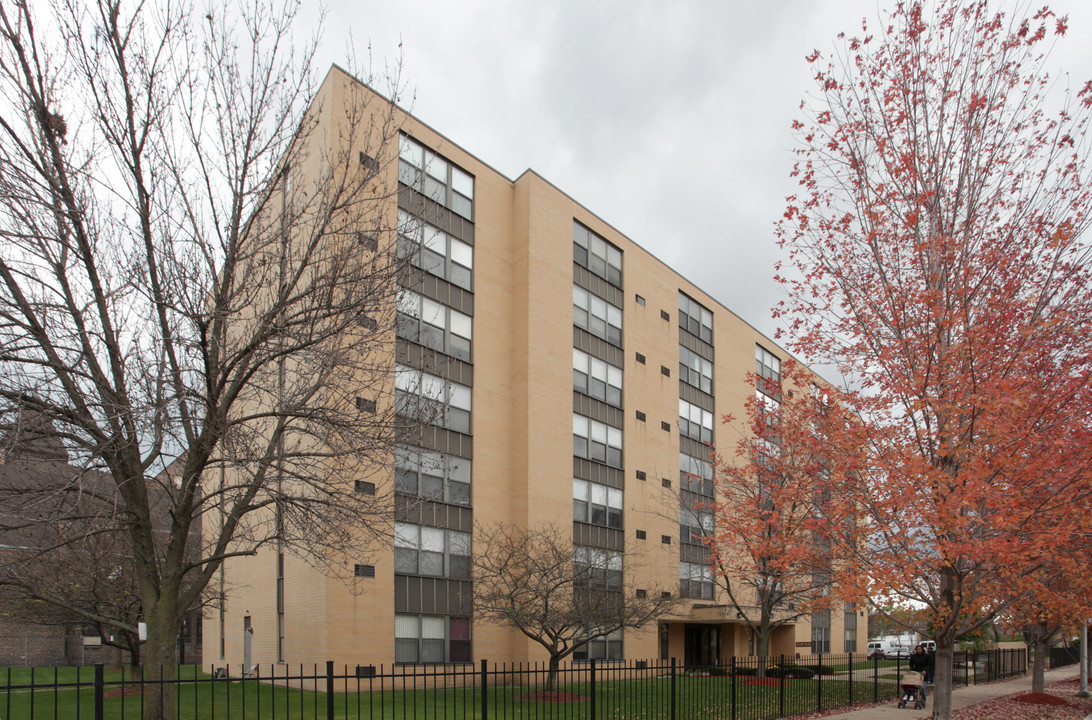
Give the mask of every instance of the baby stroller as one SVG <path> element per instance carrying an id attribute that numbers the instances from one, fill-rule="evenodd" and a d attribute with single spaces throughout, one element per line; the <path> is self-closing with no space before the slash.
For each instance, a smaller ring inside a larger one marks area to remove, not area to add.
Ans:
<path id="1" fill-rule="evenodd" d="M 926 699 L 924 691 L 924 675 L 919 673 L 913 673 L 904 678 L 901 685 L 902 690 L 902 694 L 898 702 L 898 708 L 902 709 L 906 707 L 912 702 L 915 709 L 923 709 L 926 704 Z"/>

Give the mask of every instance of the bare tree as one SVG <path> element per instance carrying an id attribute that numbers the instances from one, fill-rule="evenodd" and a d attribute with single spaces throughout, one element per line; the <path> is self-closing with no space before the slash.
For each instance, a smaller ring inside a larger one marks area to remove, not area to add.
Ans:
<path id="1" fill-rule="evenodd" d="M 398 424 L 394 405 L 393 325 L 399 267 L 392 248 L 397 79 L 387 88 L 392 102 L 377 101 L 347 74 L 333 70 L 317 96 L 312 67 L 314 44 L 295 48 L 292 31 L 299 3 L 256 3 L 205 12 L 184 1 L 160 7 L 112 0 L 57 0 L 51 3 L 12 2 L 0 9 L 0 413 L 35 411 L 52 423 L 73 464 L 105 474 L 111 485 L 98 491 L 103 505 L 113 505 L 131 551 L 136 590 L 148 628 L 145 658 L 155 674 L 173 675 L 175 630 L 225 559 L 269 544 L 325 562 L 350 547 L 359 552 L 390 520 L 385 496 L 356 492 L 354 482 L 388 464 Z M 144 704 L 147 717 L 171 715 L 174 705 L 152 684 Z M 204 526 L 204 547 L 196 557 L 187 554 L 186 539 L 197 522 Z M 161 496 L 168 503 L 168 526 L 156 528 L 152 502 Z M 87 475 L 70 478 L 65 492 L 82 493 Z M 54 522 L 44 505 L 40 516 L 24 515 L 19 522 Z M 330 561 L 324 569 L 339 575 L 345 569 Z"/>
<path id="2" fill-rule="evenodd" d="M 574 547 L 571 536 L 550 525 L 533 529 L 500 524 L 477 529 L 474 552 L 474 608 L 477 618 L 508 623 L 549 652 L 547 691 L 554 690 L 561 661 L 587 645 L 626 628 L 638 628 L 674 611 L 680 601 L 677 595 L 654 586 L 640 590 L 625 585 L 621 557 L 596 548 Z"/>

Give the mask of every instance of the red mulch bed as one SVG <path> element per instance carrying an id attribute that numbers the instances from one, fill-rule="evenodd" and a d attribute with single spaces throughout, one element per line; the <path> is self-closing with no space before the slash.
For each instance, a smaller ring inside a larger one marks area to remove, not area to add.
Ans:
<path id="1" fill-rule="evenodd" d="M 588 698 L 571 693 L 555 691 L 537 691 L 519 697 L 516 699 L 525 701 L 538 702 L 554 702 L 556 703 L 565 702 L 586 701 Z"/>
<path id="2" fill-rule="evenodd" d="M 1029 693 L 1021 695 L 1015 696 L 1011 698 L 1013 701 L 1033 704 L 1046 705 L 1060 705 L 1065 706 L 1071 704 L 1062 698 L 1055 695 L 1044 693 Z"/>
<path id="3" fill-rule="evenodd" d="M 138 684 L 113 687 L 104 691 L 103 698 L 117 698 L 121 697 L 124 690 L 124 697 L 133 697 L 142 695 L 142 687 Z"/>
<path id="4" fill-rule="evenodd" d="M 777 678 L 762 678 L 746 677 L 744 678 L 739 678 L 738 682 L 748 685 L 764 687 L 779 686 L 781 680 Z M 791 681 L 793 678 L 786 678 L 786 681 Z"/>

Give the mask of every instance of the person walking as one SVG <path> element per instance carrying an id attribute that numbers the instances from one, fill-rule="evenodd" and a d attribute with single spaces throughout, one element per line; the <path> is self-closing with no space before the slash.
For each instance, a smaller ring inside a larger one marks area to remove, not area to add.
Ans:
<path id="1" fill-rule="evenodd" d="M 923 700 L 926 696 L 926 683 L 930 676 L 930 665 L 934 665 L 933 656 L 925 651 L 924 646 L 918 645 L 909 659 L 909 666 L 910 670 L 921 674 L 921 683 Z"/>

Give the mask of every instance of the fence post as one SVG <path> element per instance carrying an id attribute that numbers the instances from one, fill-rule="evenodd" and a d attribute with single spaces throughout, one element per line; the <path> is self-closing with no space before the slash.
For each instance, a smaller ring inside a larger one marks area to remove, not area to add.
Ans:
<path id="1" fill-rule="evenodd" d="M 730 664 L 731 680 L 731 720 L 736 720 L 737 707 L 736 700 L 737 689 L 736 676 L 736 656 L 732 655 Z"/>
<path id="2" fill-rule="evenodd" d="M 590 716 L 591 720 L 596 720 L 596 659 L 592 658 L 590 662 Z"/>
<path id="3" fill-rule="evenodd" d="M 878 665 L 879 659 L 878 654 L 873 654 L 874 669 L 873 677 L 874 693 L 873 702 L 879 702 L 878 687 Z"/>
<path id="4" fill-rule="evenodd" d="M 670 720 L 676 720 L 676 658 L 672 656 L 671 661 L 670 690 Z"/>
<path id="5" fill-rule="evenodd" d="M 850 670 L 849 675 L 849 690 L 848 694 L 849 700 L 849 704 L 852 708 L 853 703 L 854 691 L 853 681 L 855 673 L 854 660 L 854 652 L 849 652 L 849 666 Z"/>
<path id="6" fill-rule="evenodd" d="M 327 720 L 334 720 L 334 662 L 329 659 L 326 663 L 326 704 Z"/>
<path id="7" fill-rule="evenodd" d="M 822 712 L 822 676 L 823 656 L 822 652 L 818 653 L 817 678 L 817 711 Z"/>
<path id="8" fill-rule="evenodd" d="M 481 716 L 482 720 L 488 720 L 488 695 L 487 690 L 488 684 L 487 665 L 487 661 L 484 657 L 481 661 Z"/>
<path id="9" fill-rule="evenodd" d="M 781 653 L 779 663 L 779 710 L 778 717 L 784 717 L 784 682 L 785 678 L 784 665 L 784 654 Z"/>
<path id="10" fill-rule="evenodd" d="M 94 666 L 94 716 L 95 720 L 104 720 L 104 708 L 103 704 L 104 682 L 104 668 L 103 664 L 99 663 Z"/>

